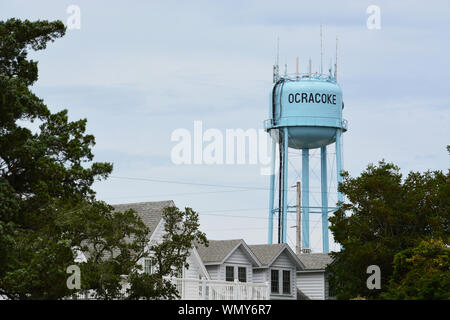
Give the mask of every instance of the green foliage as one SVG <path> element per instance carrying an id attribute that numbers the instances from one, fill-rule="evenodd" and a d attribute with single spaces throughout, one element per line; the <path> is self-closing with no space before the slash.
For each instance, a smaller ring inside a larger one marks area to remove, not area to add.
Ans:
<path id="1" fill-rule="evenodd" d="M 335 262 L 328 267 L 330 288 L 339 299 L 350 299 L 354 297 L 361 296 L 371 299 L 378 299 L 387 289 L 394 270 L 392 264 L 397 253 L 403 250 L 415 247 L 421 240 L 430 238 L 441 239 L 448 243 L 449 232 L 450 194 L 450 176 L 439 171 L 421 173 L 411 172 L 403 181 L 398 166 L 382 161 L 376 166 L 371 164 L 359 177 L 353 178 L 347 173 L 343 173 L 343 181 L 338 188 L 348 198 L 348 203 L 344 203 L 330 220 L 331 224 L 330 228 L 337 242 L 342 244 L 344 250 L 332 254 Z M 366 272 L 368 265 L 378 265 L 381 270 L 381 290 L 369 290 L 365 284 L 368 276 Z"/>
<path id="2" fill-rule="evenodd" d="M 387 292 L 382 295 L 383 298 L 390 299 L 446 299 L 450 299 L 450 248 L 441 240 L 435 240 L 431 239 L 427 241 L 423 241 L 416 247 L 404 250 L 396 254 L 394 258 L 394 270 Z"/>
<path id="3" fill-rule="evenodd" d="M 148 255 L 152 265 L 157 266 L 153 275 L 140 274 L 136 272 L 132 275 L 130 298 L 141 298 L 152 299 L 157 298 L 172 299 L 178 296 L 176 289 L 173 284 L 163 278 L 165 277 L 176 276 L 181 273 L 183 266 L 189 267 L 186 261 L 194 242 L 207 245 L 206 235 L 198 230 L 199 226 L 198 215 L 195 211 L 190 208 L 186 208 L 182 211 L 175 207 L 169 207 L 164 209 L 163 218 L 165 222 L 165 228 L 162 241 L 151 246 L 149 250 L 152 254 Z M 148 284 L 142 287 L 140 280 Z"/>
<path id="4" fill-rule="evenodd" d="M 349 300 L 368 300 L 366 298 L 359 296 L 356 297 Z"/>
<path id="5" fill-rule="evenodd" d="M 77 245 L 77 249 L 83 252 L 87 259 L 87 263 L 80 263 L 80 267 L 82 278 L 82 290 L 94 290 L 96 298 L 103 299 L 117 298 L 121 296 L 123 277 L 133 271 L 137 261 L 145 255 L 144 250 L 147 243 L 149 230 L 131 209 L 124 212 L 115 212 L 112 207 L 102 202 L 87 203 L 89 204 L 77 211 L 59 215 L 59 221 L 61 225 L 67 224 L 71 231 L 71 236 Z"/>
<path id="6" fill-rule="evenodd" d="M 91 187 L 95 180 L 105 179 L 112 171 L 112 164 L 92 162 L 94 157 L 91 150 L 95 143 L 94 136 L 85 133 L 86 119 L 70 122 L 66 109 L 53 114 L 40 98 L 32 93 L 30 87 L 38 78 L 37 62 L 27 59 L 29 50 L 42 50 L 51 42 L 65 34 L 65 28 L 62 22 L 34 21 L 11 19 L 6 21 L 0 21 L 0 294 L 12 299 L 59 299 L 74 293 L 66 287 L 67 267 L 74 264 L 77 249 L 87 253 L 88 261 L 80 264 L 82 290 L 95 289 L 98 298 L 109 299 L 119 297 L 124 275 L 136 273 L 136 262 L 149 253 L 145 249 L 147 243 L 149 230 L 133 211 L 115 212 L 111 206 L 95 200 L 95 193 Z M 163 266 L 159 276 L 170 274 L 165 263 L 173 263 L 178 269 L 186 258 L 185 249 L 191 240 L 203 237 L 197 232 L 198 218 L 191 210 L 184 215 L 174 209 L 176 214 L 167 216 L 171 223 L 179 222 L 181 227 L 179 235 L 177 227 L 171 227 L 172 237 L 167 236 L 169 244 L 157 254 Z M 132 278 L 135 288 L 143 288 L 147 282 L 141 282 L 135 274 Z M 166 287 L 169 296 L 174 293 L 164 285 L 156 296 L 164 296 Z M 35 121 L 39 124 L 38 129 L 30 130 L 30 123 Z M 176 257 L 169 256 L 176 253 L 180 255 Z M 132 295 L 140 297 L 138 293 Z"/>
<path id="7" fill-rule="evenodd" d="M 94 144 L 94 137 L 84 134 L 86 119 L 69 123 L 66 110 L 52 114 L 43 101 L 34 95 L 29 88 L 38 78 L 37 62 L 27 59 L 28 49 L 37 50 L 45 49 L 48 42 L 64 35 L 65 28 L 62 22 L 38 21 L 34 22 L 11 19 L 5 22 L 0 22 L 0 219 L 0 262 L 0 293 L 11 298 L 57 298 L 68 293 L 65 283 L 67 266 L 73 263 L 72 246 L 76 243 L 67 235 L 68 231 L 61 227 L 55 222 L 61 210 L 57 207 L 63 203 L 76 203 L 82 201 L 92 201 L 94 192 L 89 188 L 95 178 L 105 177 L 112 169 L 112 164 L 98 163 L 83 167 L 82 163 L 93 159 L 90 149 Z M 34 132 L 28 128 L 32 121 L 40 121 L 39 129 Z"/>

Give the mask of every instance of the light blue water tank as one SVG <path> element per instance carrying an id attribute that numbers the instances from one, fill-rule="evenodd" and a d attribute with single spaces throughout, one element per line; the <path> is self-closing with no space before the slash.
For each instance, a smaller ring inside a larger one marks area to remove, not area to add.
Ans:
<path id="1" fill-rule="evenodd" d="M 335 142 L 336 136 L 336 129 L 340 128 L 347 131 L 347 124 L 342 118 L 343 101 L 341 88 L 332 77 L 325 77 L 303 76 L 298 78 L 280 78 L 275 84 L 271 96 L 271 104 L 269 119 L 265 121 L 265 129 L 272 134 L 276 134 L 277 130 L 272 129 L 288 127 L 289 142 L 288 143 L 290 148 L 299 149 L 307 148 L 312 149 L 328 145 Z"/>

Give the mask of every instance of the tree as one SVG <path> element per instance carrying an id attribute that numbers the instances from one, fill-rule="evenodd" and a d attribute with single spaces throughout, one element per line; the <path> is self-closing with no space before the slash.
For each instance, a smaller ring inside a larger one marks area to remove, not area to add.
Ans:
<path id="1" fill-rule="evenodd" d="M 55 113 L 50 112 L 42 100 L 32 93 L 30 88 L 38 78 L 37 61 L 27 60 L 28 50 L 44 50 L 48 43 L 64 35 L 65 28 L 62 22 L 34 21 L 11 19 L 0 23 L 0 223 L 0 263 L 0 293 L 10 298 L 58 298 L 68 293 L 65 283 L 67 266 L 73 264 L 73 246 L 77 245 L 69 235 L 70 230 L 66 230 L 56 223 L 63 208 L 71 207 L 82 202 L 94 202 L 94 192 L 90 187 L 95 179 L 105 178 L 112 171 L 112 165 L 108 163 L 89 163 L 94 159 L 90 149 L 95 143 L 94 137 L 85 133 L 86 119 L 69 123 L 66 110 Z M 33 131 L 29 129 L 29 122 L 38 122 L 40 129 Z"/>
<path id="2" fill-rule="evenodd" d="M 394 258 L 393 269 L 393 274 L 386 293 L 382 294 L 382 297 L 388 299 L 430 299 L 450 300 L 450 248 L 441 240 L 436 240 L 430 239 L 426 241 L 424 240 L 416 247 L 404 250 L 396 254 Z"/>
<path id="3" fill-rule="evenodd" d="M 208 245 L 206 235 L 198 230 L 199 226 L 198 215 L 195 211 L 190 208 L 186 208 L 182 211 L 175 207 L 168 207 L 164 209 L 163 218 L 165 222 L 164 234 L 161 242 L 154 244 L 149 248 L 147 256 L 156 268 L 154 273 L 150 275 L 144 273 L 140 273 L 136 270 L 131 274 L 130 279 L 131 286 L 129 293 L 131 299 L 143 298 L 148 299 L 159 299 L 157 298 L 171 299 L 179 297 L 176 287 L 164 277 L 176 276 L 180 276 L 183 267 L 189 268 L 189 264 L 186 262 L 194 243 Z"/>
<path id="4" fill-rule="evenodd" d="M 349 299 L 359 296 L 375 299 L 381 298 L 380 294 L 386 291 L 393 273 L 393 266 L 394 256 L 403 250 L 415 247 L 424 239 L 442 239 L 447 245 L 449 238 L 450 198 L 450 173 L 445 174 L 440 171 L 428 171 L 424 173 L 412 172 L 403 180 L 398 167 L 393 164 L 382 161 L 377 166 L 371 165 L 358 177 L 352 179 L 347 172 L 343 172 L 343 181 L 339 186 L 339 190 L 347 197 L 348 202 L 342 203 L 334 216 L 329 219 L 331 223 L 330 228 L 336 240 L 343 246 L 343 251 L 332 253 L 334 261 L 327 269 L 330 274 L 329 280 L 331 289 L 339 299 Z M 369 265 L 378 265 L 381 270 L 381 290 L 369 290 L 366 285 L 366 281 L 369 276 L 366 272 Z"/>
<path id="5" fill-rule="evenodd" d="M 66 230 L 70 230 L 72 238 L 77 245 L 77 249 L 83 253 L 88 262 L 78 264 L 82 275 L 81 291 L 94 290 L 96 299 L 110 299 L 122 297 L 123 276 L 132 272 L 136 267 L 137 261 L 146 255 L 145 248 L 148 241 L 149 230 L 132 209 L 124 212 L 115 211 L 112 207 L 102 202 L 89 203 L 76 213 L 71 212 L 60 216 L 60 225 L 68 224 Z"/>
<path id="6" fill-rule="evenodd" d="M 0 22 L 0 294 L 12 299 L 59 299 L 74 293 L 66 287 L 67 268 L 74 263 L 78 251 L 89 252 L 87 263 L 80 263 L 82 290 L 94 289 L 99 298 L 107 299 L 119 297 L 123 276 L 137 271 L 136 262 L 149 253 L 145 249 L 147 245 L 149 230 L 133 211 L 115 212 L 111 206 L 95 199 L 95 193 L 91 186 L 95 180 L 106 179 L 112 171 L 112 164 L 94 162 L 91 150 L 95 143 L 94 136 L 85 133 L 87 119 L 69 122 L 67 109 L 54 113 L 30 89 L 38 78 L 37 62 L 27 59 L 29 50 L 43 50 L 51 42 L 65 34 L 65 28 L 62 22 L 9 20 Z M 186 233 L 178 235 L 173 232 L 171 245 L 160 253 L 160 261 L 174 262 L 177 268 L 185 257 L 184 249 L 190 239 L 203 238 L 198 231 L 198 217 L 190 211 L 180 221 L 182 231 L 186 228 Z M 135 287 L 145 287 L 144 283 L 136 276 Z M 38 122 L 39 128 L 35 130 L 30 129 L 30 122 Z M 162 296 L 164 292 L 165 286 L 157 295 Z M 171 257 L 179 251 L 180 257 Z"/>

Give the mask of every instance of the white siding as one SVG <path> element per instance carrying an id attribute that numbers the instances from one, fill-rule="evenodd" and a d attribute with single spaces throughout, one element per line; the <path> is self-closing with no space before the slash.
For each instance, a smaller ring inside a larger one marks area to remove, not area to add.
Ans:
<path id="1" fill-rule="evenodd" d="M 201 272 L 200 271 L 196 261 L 191 251 L 191 253 L 187 259 L 187 263 L 189 264 L 189 268 L 184 268 L 183 273 L 183 278 L 186 279 L 193 279 L 198 280 Z M 199 288 L 199 284 L 196 282 L 184 282 L 182 290 L 183 294 L 182 298 L 197 297 L 201 291 Z"/>
<path id="2" fill-rule="evenodd" d="M 203 274 L 202 273 L 194 256 L 193 257 L 192 249 L 186 261 L 189 266 L 184 270 L 184 278 L 193 279 L 199 279 L 199 275 Z"/>
<path id="3" fill-rule="evenodd" d="M 226 260 L 225 263 L 236 264 L 250 264 L 249 258 L 247 256 L 243 251 L 242 247 L 238 247 Z"/>
<path id="4" fill-rule="evenodd" d="M 162 242 L 162 238 L 164 234 L 165 231 L 164 228 L 165 223 L 163 219 L 161 219 L 161 220 L 155 229 L 151 236 L 150 246 L 151 244 L 151 246 Z"/>
<path id="5" fill-rule="evenodd" d="M 298 272 L 297 275 L 297 284 L 298 288 L 312 300 L 325 300 L 325 278 L 323 272 Z"/>
<path id="6" fill-rule="evenodd" d="M 220 272 L 219 267 L 221 266 L 215 265 L 211 266 L 206 266 L 206 268 L 210 277 L 211 280 L 221 280 L 220 277 Z"/>
<path id="7" fill-rule="evenodd" d="M 287 252 L 282 252 L 278 257 L 273 263 L 271 266 L 272 267 L 278 267 L 291 268 L 295 268 L 294 264 L 293 263 L 286 253 Z"/>
<path id="8" fill-rule="evenodd" d="M 267 282 L 267 278 L 266 277 L 267 273 L 267 269 L 254 269 L 253 272 L 253 282 L 256 283 L 263 283 Z"/>

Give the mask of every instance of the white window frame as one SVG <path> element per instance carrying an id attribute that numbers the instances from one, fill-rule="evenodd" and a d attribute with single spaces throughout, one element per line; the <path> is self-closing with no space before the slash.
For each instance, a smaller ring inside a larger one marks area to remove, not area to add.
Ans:
<path id="1" fill-rule="evenodd" d="M 236 278 L 236 271 L 235 273 L 236 266 L 232 265 L 225 265 L 225 281 L 232 282 L 234 282 Z M 231 281 L 227 279 L 227 268 L 233 268 L 233 280 Z"/>
<path id="2" fill-rule="evenodd" d="M 246 282 L 243 283 L 248 283 L 249 276 L 248 271 L 249 273 L 249 267 L 248 265 L 238 264 L 225 264 L 224 266 L 225 272 L 224 270 L 225 276 L 225 281 L 227 281 L 227 277 L 226 273 L 227 267 L 232 267 L 233 269 L 233 281 L 238 281 L 239 283 L 239 268 L 245 268 L 246 278 Z"/>
<path id="3" fill-rule="evenodd" d="M 293 277 L 293 270 L 289 268 L 282 268 L 275 267 L 269 269 L 269 273 L 270 285 L 272 284 L 272 271 L 277 271 L 278 273 L 278 292 L 272 292 L 272 287 L 270 287 L 270 291 L 272 295 L 287 296 L 292 296 L 293 294 L 292 285 L 294 280 Z M 290 279 L 289 294 L 285 293 L 282 292 L 284 292 L 283 281 L 283 271 L 289 271 L 290 277 Z"/>
<path id="4" fill-rule="evenodd" d="M 280 282 L 281 280 L 281 294 L 284 295 L 292 295 L 292 271 L 289 269 L 281 269 L 280 271 L 281 277 Z M 289 272 L 289 293 L 285 293 L 284 286 L 284 272 L 287 272 L 285 271 Z"/>
<path id="5" fill-rule="evenodd" d="M 270 293 L 274 295 L 279 295 L 280 293 L 280 274 L 279 269 L 274 268 L 270 268 L 269 270 L 270 288 Z M 277 292 L 273 292 L 272 289 L 272 271 L 276 271 L 278 274 L 278 290 Z"/>
<path id="6" fill-rule="evenodd" d="M 247 266 L 237 266 L 237 275 L 236 273 L 237 279 L 240 283 L 241 281 L 239 279 L 239 269 L 244 269 L 245 273 L 245 282 L 241 282 L 243 283 L 247 283 L 248 281 L 248 271 Z"/>

